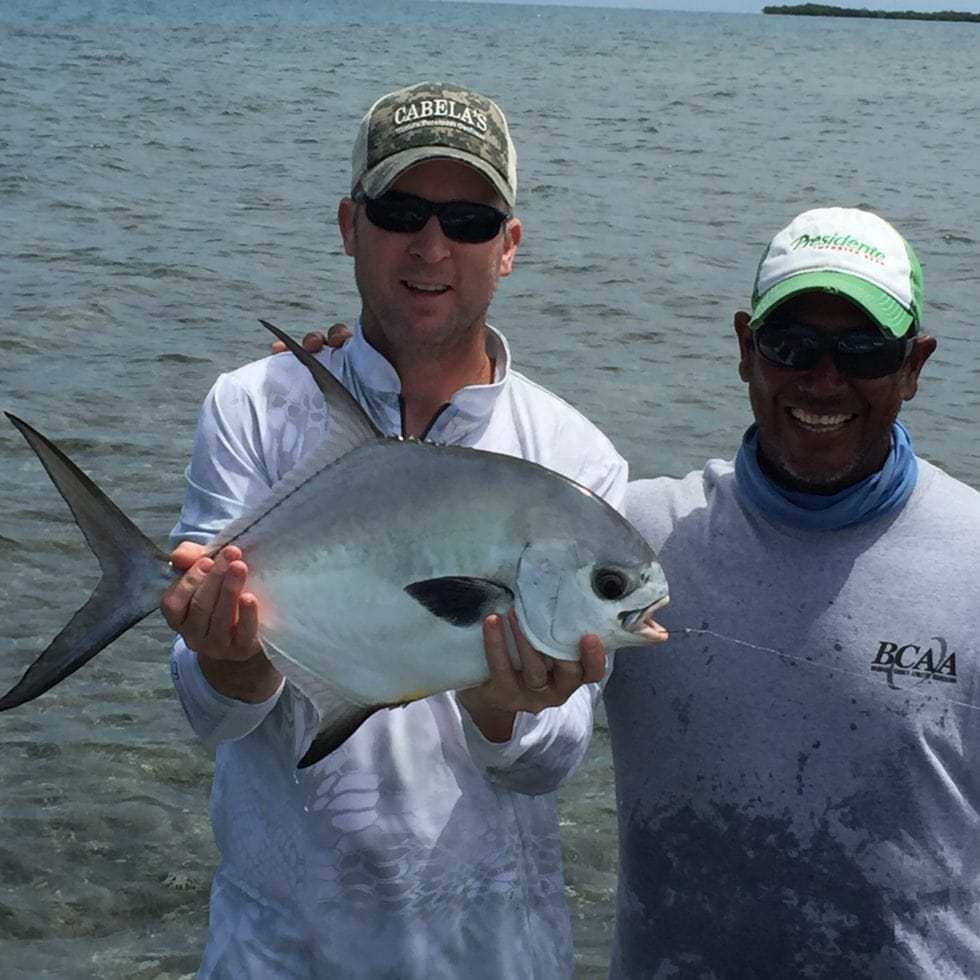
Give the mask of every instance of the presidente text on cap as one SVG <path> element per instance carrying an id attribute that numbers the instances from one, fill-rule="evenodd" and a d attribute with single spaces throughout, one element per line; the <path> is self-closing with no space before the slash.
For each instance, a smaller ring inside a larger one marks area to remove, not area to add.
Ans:
<path id="1" fill-rule="evenodd" d="M 423 82 L 382 96 L 374 103 L 361 122 L 352 157 L 352 194 L 359 188 L 372 198 L 383 194 L 397 177 L 410 167 L 425 160 L 443 158 L 458 160 L 476 169 L 492 183 L 509 207 L 514 207 L 517 188 L 516 155 L 504 114 L 491 99 L 451 84 Z"/>
<path id="2" fill-rule="evenodd" d="M 905 240 L 888 222 L 871 212 L 854 208 L 832 207 L 809 210 L 798 216 L 772 239 L 759 265 L 753 291 L 751 327 L 758 327 L 773 310 L 791 297 L 807 292 L 820 291 L 842 295 L 861 307 L 883 330 L 901 338 L 920 324 L 922 303 L 922 271 L 914 252 Z"/>

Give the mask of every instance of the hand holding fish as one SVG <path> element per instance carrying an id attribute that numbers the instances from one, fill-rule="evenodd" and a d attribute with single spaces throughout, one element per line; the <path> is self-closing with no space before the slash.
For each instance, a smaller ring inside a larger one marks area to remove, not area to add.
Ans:
<path id="1" fill-rule="evenodd" d="M 281 675 L 264 655 L 258 636 L 258 605 L 254 595 L 244 591 L 248 570 L 237 547 L 228 545 L 214 558 L 208 557 L 204 546 L 185 541 L 171 554 L 171 563 L 185 574 L 162 595 L 160 608 L 168 624 L 197 655 L 202 672 L 212 687 L 223 695 L 243 701 L 258 703 L 272 696 L 281 682 Z"/>
<path id="2" fill-rule="evenodd" d="M 520 628 L 515 611 L 510 609 L 507 618 L 521 663 L 521 669 L 515 668 L 508 653 L 503 619 L 495 614 L 487 617 L 482 624 L 489 679 L 481 685 L 457 692 L 457 698 L 488 741 L 503 742 L 511 738 L 516 711 L 537 713 L 546 708 L 562 705 L 581 685 L 601 681 L 605 670 L 605 649 L 600 639 L 592 633 L 583 637 L 580 644 L 581 659 L 577 661 L 560 660 L 543 655 L 533 648 Z"/>

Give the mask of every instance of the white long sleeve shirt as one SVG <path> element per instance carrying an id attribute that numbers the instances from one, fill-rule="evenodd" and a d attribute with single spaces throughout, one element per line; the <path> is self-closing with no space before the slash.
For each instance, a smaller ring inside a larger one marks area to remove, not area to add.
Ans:
<path id="1" fill-rule="evenodd" d="M 208 943 L 199 977 L 245 978 L 552 978 L 572 975 L 571 928 L 565 899 L 554 790 L 573 772 L 588 746 L 597 686 L 583 687 L 560 707 L 518 716 L 511 740 L 499 744 L 486 741 L 451 692 L 373 715 L 342 747 L 308 770 L 296 770 L 296 750 L 312 738 L 317 720 L 314 708 L 287 682 L 264 704 L 248 704 L 220 696 L 204 679 L 194 653 L 178 640 L 171 659 L 175 686 L 194 731 L 216 754 L 211 816 L 221 858 L 213 885 Z M 219 378 L 204 403 L 191 462 L 185 504 L 172 538 L 205 542 L 327 436 L 327 408 L 307 371 L 291 354 L 261 360 Z M 493 384 L 461 388 L 433 424 L 427 438 L 519 456 L 557 470 L 622 507 L 627 467 L 605 436 L 568 404 L 511 369 L 506 341 L 492 330 L 487 344 L 497 366 Z M 400 433 L 399 381 L 394 369 L 357 331 L 348 345 L 320 355 L 386 434 Z"/>

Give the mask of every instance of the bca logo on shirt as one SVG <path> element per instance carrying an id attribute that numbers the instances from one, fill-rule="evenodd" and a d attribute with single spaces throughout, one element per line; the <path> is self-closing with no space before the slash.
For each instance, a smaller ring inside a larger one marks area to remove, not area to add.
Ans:
<path id="1" fill-rule="evenodd" d="M 911 643 L 904 644 L 881 640 L 871 666 L 871 670 L 883 672 L 891 675 L 910 675 L 916 678 L 956 683 L 956 652 L 948 652 L 946 639 L 932 636 L 930 646 Z"/>

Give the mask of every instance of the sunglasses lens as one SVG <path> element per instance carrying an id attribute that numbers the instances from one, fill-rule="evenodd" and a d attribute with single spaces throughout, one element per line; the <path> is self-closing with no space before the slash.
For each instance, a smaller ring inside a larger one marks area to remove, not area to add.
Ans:
<path id="1" fill-rule="evenodd" d="M 489 241 L 497 235 L 506 215 L 491 206 L 467 202 L 452 202 L 441 209 L 439 216 L 440 223 L 445 236 L 458 242 L 475 244 Z"/>
<path id="2" fill-rule="evenodd" d="M 807 370 L 813 368 L 818 362 L 823 353 L 823 345 L 818 334 L 814 329 L 798 324 L 767 323 L 758 329 L 755 339 L 756 345 L 764 357 L 779 366 L 793 370 Z"/>
<path id="3" fill-rule="evenodd" d="M 875 379 L 895 373 L 901 366 L 904 360 L 907 343 L 905 339 L 894 339 L 890 340 L 879 334 L 866 331 L 854 331 L 840 337 L 838 341 L 835 363 L 843 374 L 862 379 Z"/>
<path id="4" fill-rule="evenodd" d="M 842 375 L 862 379 L 875 379 L 894 373 L 902 366 L 908 342 L 904 339 L 890 339 L 873 330 L 853 330 L 834 337 L 806 324 L 772 322 L 764 325 L 757 331 L 755 342 L 761 354 L 772 363 L 791 370 L 809 370 L 816 366 L 825 353 L 831 353 L 836 368 Z"/>
<path id="5" fill-rule="evenodd" d="M 417 232 L 423 228 L 432 213 L 423 199 L 406 196 L 385 195 L 376 199 L 364 197 L 365 208 L 368 219 L 378 227 L 386 231 L 402 233 Z"/>
<path id="6" fill-rule="evenodd" d="M 489 205 L 460 201 L 437 204 L 413 195 L 389 192 L 378 198 L 363 197 L 367 218 L 380 229 L 398 233 L 416 233 L 422 229 L 433 214 L 437 215 L 442 230 L 446 237 L 454 241 L 473 244 L 488 242 L 496 236 L 507 217 L 504 213 Z"/>

